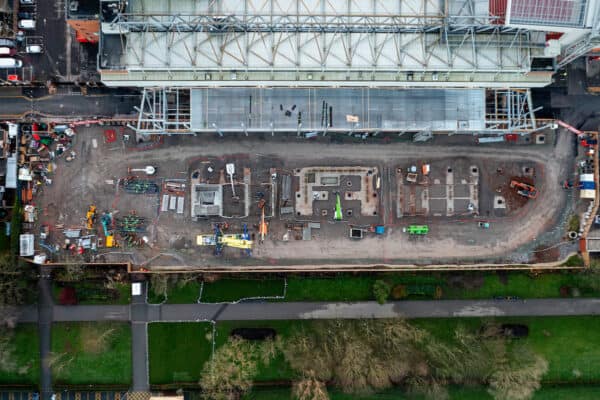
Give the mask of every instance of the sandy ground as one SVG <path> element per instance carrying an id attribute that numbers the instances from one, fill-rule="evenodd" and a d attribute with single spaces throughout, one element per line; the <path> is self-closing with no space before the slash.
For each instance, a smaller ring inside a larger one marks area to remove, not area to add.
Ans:
<path id="1" fill-rule="evenodd" d="M 534 242 L 540 234 L 556 227 L 559 212 L 566 203 L 566 196 L 559 183 L 572 173 L 572 135 L 561 131 L 554 145 L 487 146 L 475 145 L 465 136 L 466 145 L 436 143 L 346 144 L 317 143 L 302 141 L 292 142 L 228 138 L 221 140 L 206 137 L 168 138 L 162 146 L 144 151 L 133 151 L 120 143 L 103 144 L 102 128 L 90 128 L 80 131 L 75 148 L 79 156 L 74 164 L 59 163 L 53 185 L 45 188 L 38 201 L 43 210 L 39 221 L 53 226 L 58 222 L 69 226 L 82 224 L 88 204 L 97 204 L 100 211 L 119 209 L 122 214 L 132 209 L 149 218 L 148 236 L 159 243 L 185 243 L 207 229 L 191 221 L 186 198 L 186 216 L 158 214 L 159 196 L 130 195 L 115 190 L 115 186 L 104 182 L 125 176 L 127 167 L 140 167 L 147 164 L 157 165 L 163 177 L 189 179 L 189 168 L 205 157 L 221 157 L 233 154 L 259 160 L 266 164 L 275 159 L 284 161 L 286 165 L 315 165 L 319 162 L 358 165 L 381 165 L 390 170 L 400 163 L 422 158 L 431 161 L 465 156 L 478 165 L 484 165 L 492 160 L 505 163 L 536 163 L 536 185 L 540 193 L 538 198 L 506 217 L 494 220 L 490 230 L 479 229 L 473 218 L 463 220 L 432 218 L 421 221 L 430 225 L 431 234 L 416 241 L 400 231 L 407 222 L 393 218 L 395 188 L 389 175 L 383 174 L 384 205 L 382 213 L 387 229 L 385 237 L 368 237 L 357 242 L 347 239 L 347 228 L 339 228 L 340 235 L 316 234 L 315 240 L 284 242 L 274 235 L 263 243 L 255 246 L 252 259 L 244 258 L 233 249 L 226 249 L 223 257 L 215 258 L 210 250 L 182 245 L 159 246 L 163 249 L 121 249 L 105 259 L 113 261 L 132 260 L 137 264 L 158 265 L 202 265 L 279 264 L 309 262 L 398 262 L 405 261 L 426 263 L 438 260 L 468 261 L 492 259 L 505 259 L 521 245 Z M 61 234 L 55 231 L 55 239 Z"/>

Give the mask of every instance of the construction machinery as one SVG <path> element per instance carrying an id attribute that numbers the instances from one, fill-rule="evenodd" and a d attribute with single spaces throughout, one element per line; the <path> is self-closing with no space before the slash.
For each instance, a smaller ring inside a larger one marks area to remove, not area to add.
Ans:
<path id="1" fill-rule="evenodd" d="M 343 219 L 343 215 L 342 211 L 340 195 L 338 191 L 336 194 L 336 206 L 334 212 L 334 220 L 336 221 L 340 221 Z"/>
<path id="2" fill-rule="evenodd" d="M 537 189 L 533 186 L 525 183 L 514 180 L 512 180 L 510 184 L 511 189 L 512 188 L 516 188 L 517 189 L 517 193 L 522 196 L 528 198 L 533 199 L 537 198 L 538 193 Z"/>
<path id="3" fill-rule="evenodd" d="M 265 207 L 263 206 L 261 210 L 261 220 L 259 226 L 259 231 L 260 241 L 263 242 L 268 232 L 268 225 L 265 221 Z"/>
<path id="4" fill-rule="evenodd" d="M 101 216 L 101 221 L 104 233 L 105 238 L 106 237 L 110 236 L 110 226 L 112 223 L 112 214 L 110 213 L 103 213 L 102 218 Z"/>
<path id="5" fill-rule="evenodd" d="M 226 165 L 226 171 L 230 178 L 230 180 L 232 191 L 232 196 L 234 199 L 238 199 L 237 198 L 235 191 L 235 187 L 233 179 L 233 176 L 235 172 L 235 166 L 233 163 L 229 163 L 227 164 Z"/>
<path id="6" fill-rule="evenodd" d="M 403 232 L 407 233 L 410 235 L 425 235 L 429 232 L 429 228 L 428 225 L 411 225 L 403 229 Z"/>
<path id="7" fill-rule="evenodd" d="M 97 209 L 95 205 L 90 205 L 86 214 L 86 228 L 89 230 L 93 229 L 93 226 L 96 220 L 97 213 Z"/>
<path id="8" fill-rule="evenodd" d="M 215 246 L 215 255 L 221 255 L 224 246 L 245 250 L 247 255 L 251 255 L 251 250 L 254 242 L 250 238 L 246 225 L 244 224 L 243 233 L 237 234 L 223 234 L 219 225 L 220 224 L 214 224 L 214 234 L 201 234 L 196 236 L 196 244 L 199 246 Z"/>
<path id="9" fill-rule="evenodd" d="M 153 166 L 149 165 L 143 168 L 129 168 L 128 172 L 130 173 L 133 172 L 144 172 L 146 175 L 151 176 L 155 174 L 156 172 L 156 168 Z"/>

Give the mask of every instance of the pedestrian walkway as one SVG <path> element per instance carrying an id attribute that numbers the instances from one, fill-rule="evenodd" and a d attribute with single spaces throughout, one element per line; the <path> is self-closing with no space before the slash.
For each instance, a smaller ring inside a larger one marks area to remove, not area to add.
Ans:
<path id="1" fill-rule="evenodd" d="M 132 367 L 133 371 L 132 384 L 132 389 L 138 397 L 143 393 L 149 391 L 148 352 L 148 343 L 147 322 L 148 306 L 146 301 L 147 297 L 147 285 L 142 283 L 142 289 L 140 294 L 132 296 L 130 311 L 132 335 Z"/>

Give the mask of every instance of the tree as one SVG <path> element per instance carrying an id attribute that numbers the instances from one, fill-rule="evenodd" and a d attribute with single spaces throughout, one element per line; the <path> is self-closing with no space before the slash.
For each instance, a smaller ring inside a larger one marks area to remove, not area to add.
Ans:
<path id="1" fill-rule="evenodd" d="M 55 278 L 57 281 L 66 282 L 78 282 L 84 279 L 85 275 L 85 270 L 82 264 L 67 264 L 56 272 Z"/>
<path id="2" fill-rule="evenodd" d="M 329 397 L 325 383 L 316 379 L 315 377 L 304 377 L 303 379 L 295 383 L 293 387 L 293 398 L 296 400 L 329 400 Z"/>
<path id="3" fill-rule="evenodd" d="M 250 390 L 259 365 L 270 362 L 269 354 L 272 354 L 270 349 L 262 349 L 263 346 L 271 346 L 272 342 L 259 345 L 251 343 L 238 337 L 231 337 L 228 342 L 217 349 L 214 354 L 212 359 L 205 363 L 201 376 L 200 384 L 204 398 L 212 400 L 235 400 L 242 394 Z"/>
<path id="4" fill-rule="evenodd" d="M 23 303 L 26 297 L 29 286 L 28 275 L 30 269 L 25 265 L 15 260 L 8 254 L 0 255 L 0 306 L 15 306 Z"/>
<path id="5" fill-rule="evenodd" d="M 389 284 L 382 280 L 377 280 L 373 285 L 373 294 L 376 300 L 379 304 L 384 304 L 387 300 L 391 291 L 391 288 Z"/>
<path id="6" fill-rule="evenodd" d="M 547 372 L 548 364 L 546 360 L 541 356 L 535 353 L 524 345 L 513 346 L 511 351 L 507 352 L 504 357 L 500 359 L 496 369 L 492 374 L 490 378 L 488 392 L 493 396 L 495 400 L 525 400 L 530 399 L 533 395 L 541 386 L 541 378 Z"/>

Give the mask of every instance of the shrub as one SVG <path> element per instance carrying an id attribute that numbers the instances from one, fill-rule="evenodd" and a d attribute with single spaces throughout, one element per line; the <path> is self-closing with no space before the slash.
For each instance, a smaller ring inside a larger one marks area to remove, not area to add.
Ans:
<path id="1" fill-rule="evenodd" d="M 77 303 L 76 291 L 75 288 L 71 287 L 65 287 L 60 290 L 59 297 L 59 304 L 62 305 L 76 305 Z"/>
<path id="2" fill-rule="evenodd" d="M 373 294 L 376 300 L 379 304 L 384 304 L 387 300 L 390 294 L 391 288 L 389 284 L 382 280 L 377 280 L 373 285 Z"/>
<path id="3" fill-rule="evenodd" d="M 394 287 L 391 294 L 393 299 L 402 299 L 407 297 L 408 295 L 407 287 L 405 285 L 399 284 L 395 286 Z"/>

